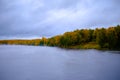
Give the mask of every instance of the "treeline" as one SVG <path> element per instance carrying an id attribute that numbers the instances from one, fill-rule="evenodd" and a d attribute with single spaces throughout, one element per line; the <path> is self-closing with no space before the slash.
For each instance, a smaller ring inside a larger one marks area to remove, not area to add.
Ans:
<path id="1" fill-rule="evenodd" d="M 14 44 L 29 45 L 33 45 L 40 46 L 38 45 L 44 46 L 42 45 L 52 46 L 56 46 L 61 47 L 68 48 L 72 46 L 72 47 L 77 46 L 83 46 L 83 45 L 92 43 L 93 44 L 99 45 L 99 48 L 114 49 L 120 49 L 120 25 L 117 25 L 117 26 L 106 28 L 97 28 L 93 30 L 94 29 L 85 29 L 77 30 L 70 32 L 66 32 L 62 35 L 58 35 L 50 38 L 47 38 L 43 37 L 42 39 L 26 40 L 2 40 L 1 39 L 0 44 Z M 94 46 L 96 45 L 92 45 L 90 46 Z"/>
<path id="2" fill-rule="evenodd" d="M 2 40 L 1 39 L 0 44 L 6 44 L 15 45 L 13 44 L 20 45 L 39 45 L 39 44 L 41 40 L 39 39 L 36 39 L 32 40 Z"/>
<path id="3" fill-rule="evenodd" d="M 4 44 L 15 45 L 30 45 L 37 46 L 41 45 L 42 46 L 47 44 L 47 38 L 43 37 L 42 39 L 38 39 L 28 40 L 16 40 L 18 39 L 14 40 L 0 40 L 0 44 Z"/>
<path id="4" fill-rule="evenodd" d="M 120 25 L 118 25 L 114 27 L 110 27 L 106 29 L 107 28 L 96 28 L 95 30 L 91 29 L 86 29 L 76 30 L 72 32 L 67 32 L 62 35 L 59 35 L 48 39 L 48 45 L 53 46 L 67 47 L 71 46 L 82 45 L 92 43 L 98 44 L 100 47 L 100 48 L 115 49 L 120 49 Z"/>

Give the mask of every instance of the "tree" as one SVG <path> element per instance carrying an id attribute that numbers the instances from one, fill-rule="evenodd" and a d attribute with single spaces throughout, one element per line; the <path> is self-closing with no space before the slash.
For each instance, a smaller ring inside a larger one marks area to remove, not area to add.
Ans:
<path id="1" fill-rule="evenodd" d="M 111 28 L 108 28 L 107 32 L 107 36 L 108 40 L 109 48 L 112 49 L 116 48 L 117 44 L 117 35 L 115 31 L 115 28 L 113 27 L 109 27 Z"/>
<path id="2" fill-rule="evenodd" d="M 115 31 L 117 39 L 116 45 L 117 43 L 116 48 L 120 49 L 120 25 L 117 25 L 117 27 L 115 27 Z"/>
<path id="3" fill-rule="evenodd" d="M 42 38 L 42 39 L 40 43 L 42 45 L 47 45 L 48 41 L 47 38 L 43 37 Z"/>
<path id="4" fill-rule="evenodd" d="M 107 41 L 106 38 L 107 40 L 106 33 L 106 29 L 102 28 L 103 29 L 96 30 L 98 31 L 97 34 L 96 39 L 97 43 L 102 47 L 100 48 L 104 48 Z"/>

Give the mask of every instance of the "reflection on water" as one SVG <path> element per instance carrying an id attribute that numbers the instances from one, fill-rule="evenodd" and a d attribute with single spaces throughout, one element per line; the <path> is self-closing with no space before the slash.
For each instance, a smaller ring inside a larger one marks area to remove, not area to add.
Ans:
<path id="1" fill-rule="evenodd" d="M 101 51 L 92 49 L 90 50 L 69 50 L 53 47 L 45 47 L 37 46 L 39 47 L 33 46 L 11 46 L 1 45 L 0 48 L 0 80 L 120 80 L 120 54 L 113 54 L 116 53 L 120 53 L 119 51 Z"/>

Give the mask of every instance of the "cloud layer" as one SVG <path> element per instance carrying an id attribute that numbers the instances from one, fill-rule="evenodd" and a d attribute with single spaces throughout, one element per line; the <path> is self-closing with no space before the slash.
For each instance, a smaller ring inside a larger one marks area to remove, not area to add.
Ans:
<path id="1" fill-rule="evenodd" d="M 40 37 L 44 36 L 48 37 L 63 33 L 66 31 L 70 31 L 75 29 L 88 28 L 102 27 L 106 27 L 114 25 L 120 24 L 120 10 L 119 8 L 120 0 L 10 0 L 0 0 L 0 38 L 25 37 Z"/>

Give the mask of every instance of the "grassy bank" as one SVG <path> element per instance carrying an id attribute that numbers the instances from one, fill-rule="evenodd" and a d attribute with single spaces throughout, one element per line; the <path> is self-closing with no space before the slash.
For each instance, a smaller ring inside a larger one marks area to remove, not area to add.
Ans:
<path id="1" fill-rule="evenodd" d="M 101 49 L 99 45 L 97 43 L 91 42 L 89 43 L 83 44 L 70 46 L 65 46 L 61 48 L 63 48 L 76 49 Z"/>

